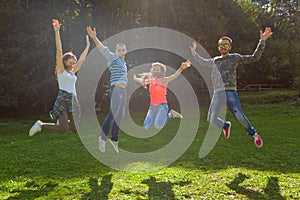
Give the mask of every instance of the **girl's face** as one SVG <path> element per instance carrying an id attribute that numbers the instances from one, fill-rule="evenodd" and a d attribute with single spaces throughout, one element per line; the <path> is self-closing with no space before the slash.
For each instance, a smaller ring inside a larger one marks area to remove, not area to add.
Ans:
<path id="1" fill-rule="evenodd" d="M 71 58 L 66 61 L 65 62 L 65 67 L 66 71 L 69 71 L 67 72 L 72 71 L 74 70 L 74 65 L 76 64 L 76 60 L 72 58 Z"/>
<path id="2" fill-rule="evenodd" d="M 161 72 L 161 70 L 160 66 L 156 65 L 155 64 L 152 68 L 152 72 L 154 73 Z"/>
<path id="3" fill-rule="evenodd" d="M 162 71 L 160 66 L 156 65 L 153 66 L 151 71 L 154 77 L 160 78 L 164 77 L 164 72 Z"/>

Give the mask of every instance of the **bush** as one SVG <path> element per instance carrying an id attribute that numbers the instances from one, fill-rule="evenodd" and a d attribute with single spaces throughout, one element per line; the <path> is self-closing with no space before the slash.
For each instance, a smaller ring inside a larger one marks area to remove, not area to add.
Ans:
<path id="1" fill-rule="evenodd" d="M 283 102 L 292 102 L 296 100 L 297 92 L 298 91 L 291 90 L 293 91 L 278 90 L 280 91 L 274 91 L 258 92 L 240 93 L 241 102 L 247 104 L 271 104 Z"/>

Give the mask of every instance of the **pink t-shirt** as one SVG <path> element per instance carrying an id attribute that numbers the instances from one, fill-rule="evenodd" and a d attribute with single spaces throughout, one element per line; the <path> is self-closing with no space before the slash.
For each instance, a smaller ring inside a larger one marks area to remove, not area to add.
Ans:
<path id="1" fill-rule="evenodd" d="M 167 87 L 166 86 L 162 84 L 163 78 L 156 78 L 152 81 L 151 82 L 149 87 L 150 99 L 150 105 L 155 105 L 160 104 L 167 103 L 166 95 L 167 91 Z"/>

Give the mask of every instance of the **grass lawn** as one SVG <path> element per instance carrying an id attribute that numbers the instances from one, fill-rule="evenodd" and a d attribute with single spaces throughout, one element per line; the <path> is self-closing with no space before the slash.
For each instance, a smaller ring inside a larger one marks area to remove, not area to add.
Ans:
<path id="1" fill-rule="evenodd" d="M 259 132 L 264 141 L 264 146 L 258 149 L 251 139 L 229 113 L 226 118 L 232 122 L 231 137 L 227 139 L 220 137 L 212 151 L 205 158 L 199 158 L 199 150 L 203 141 L 208 125 L 206 121 L 207 106 L 201 110 L 201 118 L 197 135 L 185 153 L 172 164 L 159 170 L 138 172 L 114 170 L 106 166 L 92 156 L 85 147 L 77 134 L 72 133 L 60 134 L 45 130 L 32 137 L 28 137 L 28 131 L 36 119 L 0 119 L 0 199 L 97 199 L 101 200 L 110 199 L 149 199 L 153 200 L 174 199 L 267 199 L 271 200 L 300 199 L 300 106 L 296 107 L 290 99 L 296 93 L 284 91 L 280 92 L 248 93 L 240 93 L 243 110 L 252 123 Z M 166 144 L 173 138 L 178 126 L 174 119 L 158 135 L 150 139 L 142 139 L 138 142 L 133 138 L 121 132 L 119 146 L 129 151 L 144 152 L 149 149 L 154 150 Z M 152 168 L 143 162 L 136 168 Z M 138 123 L 143 122 L 143 116 L 137 115 Z M 119 159 L 116 155 L 110 159 Z"/>

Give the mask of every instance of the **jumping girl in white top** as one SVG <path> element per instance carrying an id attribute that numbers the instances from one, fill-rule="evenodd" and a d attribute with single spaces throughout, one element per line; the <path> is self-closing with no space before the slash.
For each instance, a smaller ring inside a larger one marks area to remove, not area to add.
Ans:
<path id="1" fill-rule="evenodd" d="M 87 34 L 86 39 L 86 46 L 79 59 L 77 63 L 77 57 L 71 52 L 65 53 L 63 56 L 62 51 L 62 47 L 59 30 L 61 25 L 57 19 L 53 19 L 52 23 L 55 34 L 56 50 L 56 71 L 59 89 L 57 98 L 53 107 L 53 111 L 50 111 L 50 115 L 53 120 L 57 120 L 58 123 L 45 123 L 39 120 L 33 125 L 29 132 L 29 135 L 32 136 L 44 128 L 63 133 L 71 129 L 73 132 L 77 132 L 76 126 L 78 127 L 80 111 L 79 103 L 76 94 L 76 90 L 75 85 L 77 78 L 75 74 L 79 70 L 85 59 L 87 55 L 90 44 L 89 39 Z"/>

